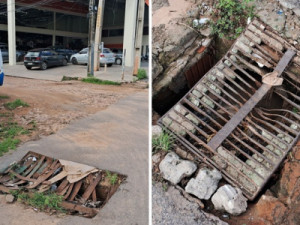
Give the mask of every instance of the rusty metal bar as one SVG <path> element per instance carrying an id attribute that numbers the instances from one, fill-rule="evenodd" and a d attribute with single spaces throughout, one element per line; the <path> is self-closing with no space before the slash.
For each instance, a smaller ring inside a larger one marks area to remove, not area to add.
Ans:
<path id="1" fill-rule="evenodd" d="M 240 109 L 230 120 L 210 141 L 208 144 L 212 149 L 216 150 L 220 145 L 230 134 L 235 128 L 248 114 L 254 107 L 266 94 L 270 89 L 272 87 L 266 84 L 263 84 L 253 96 L 243 105 Z"/>

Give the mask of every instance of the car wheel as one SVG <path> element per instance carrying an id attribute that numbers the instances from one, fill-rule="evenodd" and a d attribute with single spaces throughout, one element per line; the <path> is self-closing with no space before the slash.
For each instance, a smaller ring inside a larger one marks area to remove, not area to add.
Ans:
<path id="1" fill-rule="evenodd" d="M 119 57 L 117 60 L 116 58 L 116 63 L 117 65 L 121 65 L 122 63 L 122 61 Z"/>
<path id="2" fill-rule="evenodd" d="M 109 67 L 110 67 L 114 64 L 111 63 L 106 65 L 108 66 Z"/>
<path id="3" fill-rule="evenodd" d="M 67 66 L 67 59 L 63 59 L 62 64 L 64 65 L 62 66 Z"/>
<path id="4" fill-rule="evenodd" d="M 42 70 L 46 70 L 47 68 L 48 67 L 46 62 L 42 62 L 40 67 Z"/>
<path id="5" fill-rule="evenodd" d="M 26 69 L 31 70 L 32 67 L 30 66 L 26 66 Z"/>
<path id="6" fill-rule="evenodd" d="M 72 58 L 71 62 L 72 60 L 72 64 L 77 65 L 78 63 L 77 59 L 75 57 L 73 58 Z"/>

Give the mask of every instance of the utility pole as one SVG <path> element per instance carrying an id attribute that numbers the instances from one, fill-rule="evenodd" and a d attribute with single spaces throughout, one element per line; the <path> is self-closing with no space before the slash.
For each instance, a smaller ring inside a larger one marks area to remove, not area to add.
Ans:
<path id="1" fill-rule="evenodd" d="M 89 5 L 89 35 L 88 46 L 89 50 L 88 55 L 88 67 L 87 65 L 88 72 L 87 70 L 88 75 L 94 76 L 94 65 L 93 67 L 94 61 L 94 48 L 95 30 L 95 0 L 90 0 Z"/>
<path id="2" fill-rule="evenodd" d="M 105 0 L 99 0 L 98 7 L 97 18 L 96 27 L 95 40 L 94 53 L 95 51 L 94 64 L 94 69 L 95 71 L 99 71 L 100 62 L 99 59 L 99 45 L 101 42 L 102 31 L 103 23 L 103 15 L 105 4 Z"/>
<path id="3" fill-rule="evenodd" d="M 135 49 L 135 57 L 133 75 L 135 75 L 135 77 L 138 73 L 138 68 L 140 67 L 141 53 L 142 39 L 143 35 L 144 19 L 145 1 L 146 0 L 139 0 L 138 7 L 138 13 L 136 25 L 137 29 L 136 28 Z"/>

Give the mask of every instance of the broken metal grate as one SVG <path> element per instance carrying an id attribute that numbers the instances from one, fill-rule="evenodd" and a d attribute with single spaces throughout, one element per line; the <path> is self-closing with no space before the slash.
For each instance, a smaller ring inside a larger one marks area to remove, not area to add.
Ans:
<path id="1" fill-rule="evenodd" d="M 282 38 L 272 28 L 255 19 L 236 41 L 224 57 L 172 108 L 159 120 L 159 124 L 175 135 L 180 142 L 202 160 L 220 170 L 227 181 L 241 189 L 247 198 L 253 200 L 271 177 L 287 154 L 299 139 L 300 129 L 300 51 L 294 46 Z M 271 72 L 279 74 L 283 79 L 282 85 L 274 87 L 264 84 L 262 80 L 266 78 Z"/>
<path id="2" fill-rule="evenodd" d="M 103 207 L 118 188 L 121 183 L 127 178 L 123 175 L 108 171 L 104 171 L 93 167 L 65 160 L 60 160 L 49 157 L 33 152 L 28 152 L 20 161 L 11 165 L 0 174 L 0 192 L 8 193 L 8 194 L 15 190 L 23 191 L 29 196 L 33 196 L 35 192 L 44 193 L 55 193 L 60 196 L 63 196 L 63 200 L 60 205 L 63 209 L 72 214 L 77 213 L 86 217 L 93 217 L 98 213 L 98 209 Z"/>

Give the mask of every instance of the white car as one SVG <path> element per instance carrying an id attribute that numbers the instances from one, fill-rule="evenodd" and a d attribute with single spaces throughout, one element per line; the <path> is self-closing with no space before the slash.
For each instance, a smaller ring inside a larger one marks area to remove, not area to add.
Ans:
<path id="1" fill-rule="evenodd" d="M 107 64 L 107 66 L 112 66 L 115 61 L 115 55 L 110 49 L 106 48 L 104 48 L 102 54 L 101 52 L 99 57 L 100 59 L 100 65 L 104 65 Z M 88 48 L 84 48 L 78 53 L 72 55 L 70 59 L 73 65 L 74 64 L 87 64 L 88 62 Z"/>

